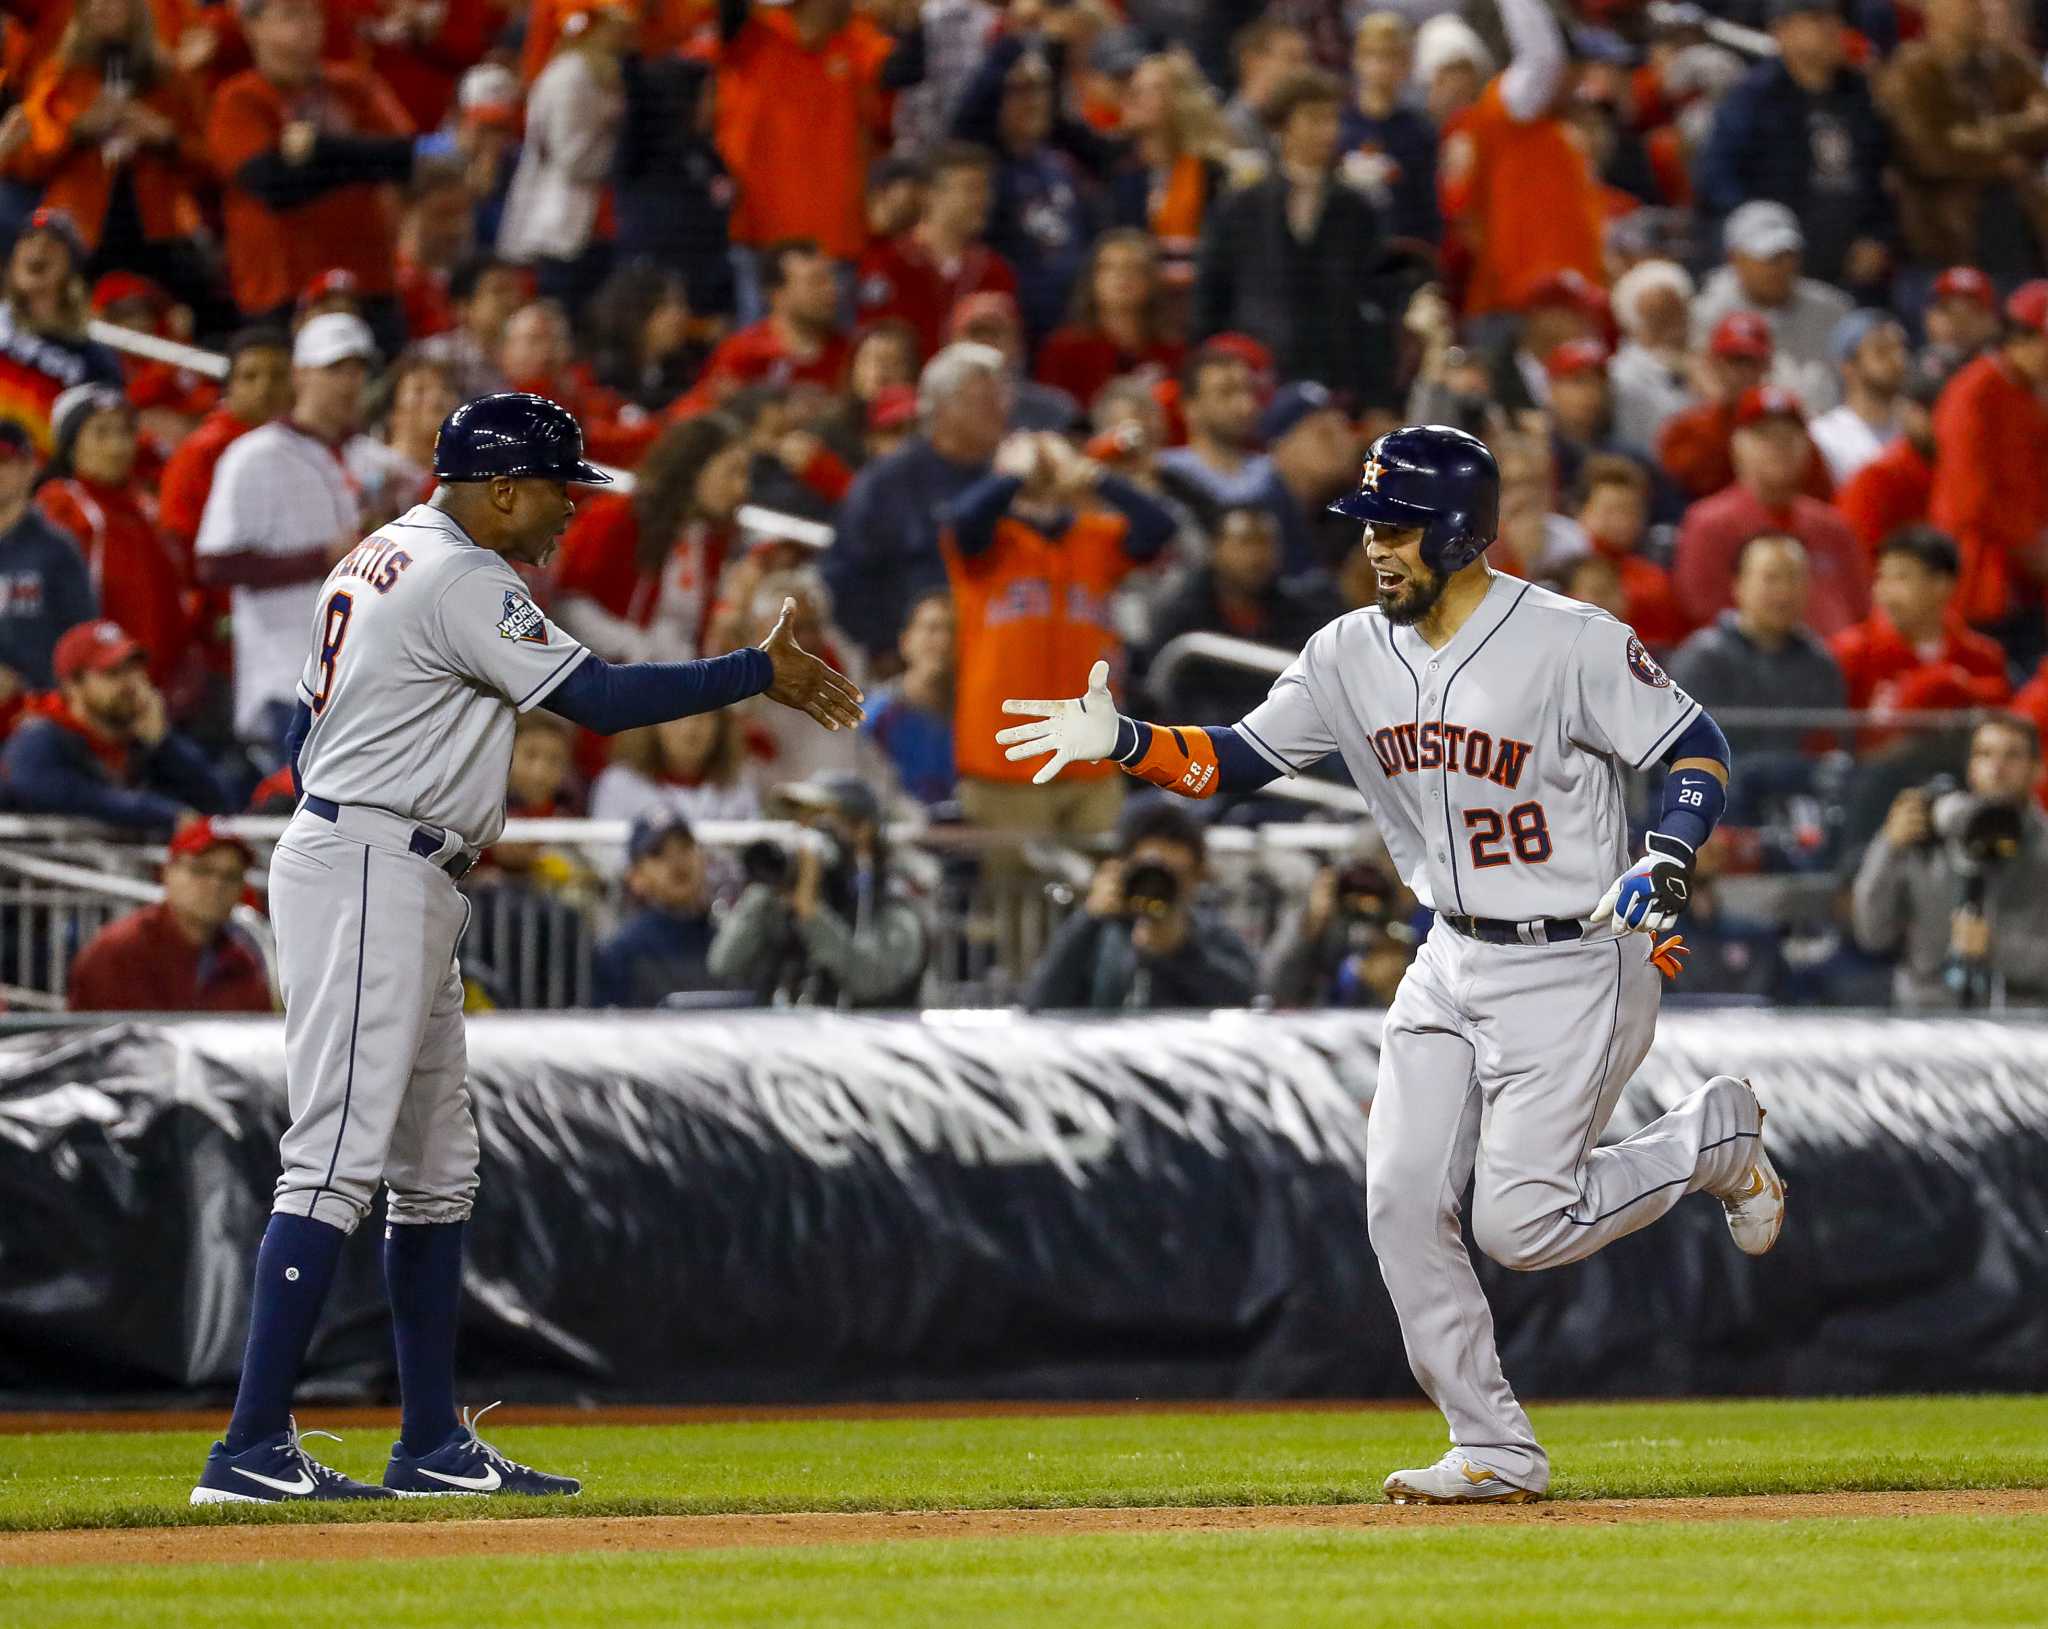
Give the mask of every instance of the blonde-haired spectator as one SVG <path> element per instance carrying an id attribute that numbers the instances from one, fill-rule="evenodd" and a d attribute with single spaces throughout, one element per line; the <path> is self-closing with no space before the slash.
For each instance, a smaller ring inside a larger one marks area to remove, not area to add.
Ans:
<path id="1" fill-rule="evenodd" d="M 1192 280 L 1192 262 L 1209 204 L 1226 180 L 1226 165 L 1233 148 L 1232 134 L 1217 97 L 1190 57 L 1177 50 L 1154 54 L 1141 61 L 1131 75 L 1122 107 L 1124 132 L 1131 142 L 1129 163 L 1111 180 L 1111 211 L 1116 225 L 1145 230 L 1156 240 L 1169 280 L 1184 286 Z"/>
<path id="2" fill-rule="evenodd" d="M 1397 11 L 1374 11 L 1361 20 L 1354 37 L 1352 57 L 1353 94 L 1340 126 L 1340 148 L 1346 173 L 1381 209 L 1390 235 L 1435 243 L 1442 232 L 1436 196 L 1437 129 L 1422 113 L 1407 104 L 1405 91 L 1414 63 L 1413 32 Z"/>

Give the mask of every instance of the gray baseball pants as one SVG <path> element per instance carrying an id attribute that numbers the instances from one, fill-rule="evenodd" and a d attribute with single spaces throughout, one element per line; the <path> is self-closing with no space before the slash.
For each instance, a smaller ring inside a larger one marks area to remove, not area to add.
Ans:
<path id="1" fill-rule="evenodd" d="M 351 1233 L 368 1212 L 379 1180 L 389 1187 L 387 1215 L 395 1223 L 453 1223 L 471 1214 L 477 1185 L 479 1145 L 467 1090 L 462 986 L 455 954 L 470 908 L 437 860 L 461 847 L 449 837 L 440 856 L 424 857 L 410 848 L 416 825 L 383 811 L 343 806 L 332 823 L 301 807 L 288 825 L 274 853 L 269 880 L 285 1018 L 288 1095 L 292 1121 L 281 1142 L 282 1170 L 274 1195 L 274 1212 L 314 1217 Z"/>
<path id="2" fill-rule="evenodd" d="M 1461 1195 L 1473 1182 L 1472 1234 L 1479 1248 L 1503 1266 L 1526 1271 L 1576 1261 L 1657 1219 L 1687 1194 L 1733 1186 L 1751 1160 L 1760 1120 L 1751 1093 L 1731 1084 L 1709 1084 L 1627 1139 L 1606 1149 L 1593 1146 L 1652 1041 L 1663 979 L 1649 961 L 1647 937 L 1548 945 L 1486 944 L 1440 924 L 1431 931 L 1389 1009 L 1368 1129 L 1368 1230 L 1416 1378 L 1447 1418 L 1452 1443 L 1517 1486 L 1547 1491 L 1549 1462 L 1501 1369 L 1490 1312 L 1460 1233 Z"/>

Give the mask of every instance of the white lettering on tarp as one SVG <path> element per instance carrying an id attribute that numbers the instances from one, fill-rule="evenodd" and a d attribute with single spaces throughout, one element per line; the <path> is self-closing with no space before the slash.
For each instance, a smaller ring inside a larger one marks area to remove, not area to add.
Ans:
<path id="1" fill-rule="evenodd" d="M 1072 1045 L 1031 1049 L 1035 1057 L 984 1058 L 972 1047 L 841 1049 L 829 1057 L 783 1057 L 749 1071 L 748 1084 L 768 1122 L 799 1151 L 822 1166 L 843 1166 L 869 1150 L 897 1169 L 941 1153 L 968 1167 L 1051 1165 L 1076 1188 L 1089 1185 L 1096 1169 L 1148 1121 L 1168 1137 L 1224 1158 L 1249 1128 L 1289 1144 L 1305 1161 L 1363 1171 L 1363 1119 L 1334 1106 L 1352 1101 L 1311 1048 L 1296 1048 L 1299 1066 L 1275 1078 L 1272 1058 L 1245 1038 L 1220 1047 L 1213 1033 L 1176 1025 L 1176 1040 L 1203 1039 L 1198 1049 L 1132 1045 L 1129 1039 L 1083 1053 Z"/>

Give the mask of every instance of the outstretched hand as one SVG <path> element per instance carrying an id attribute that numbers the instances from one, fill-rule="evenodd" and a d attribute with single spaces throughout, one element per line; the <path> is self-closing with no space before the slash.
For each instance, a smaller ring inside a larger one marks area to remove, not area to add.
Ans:
<path id="1" fill-rule="evenodd" d="M 1008 748 L 1006 759 L 1018 761 L 1051 753 L 1051 759 L 1033 775 L 1033 784 L 1043 784 L 1055 778 L 1069 762 L 1097 762 L 1113 754 L 1118 734 L 1118 715 L 1108 688 L 1108 663 L 1098 660 L 1090 671 L 1087 694 L 1072 700 L 1005 700 L 1002 712 L 1036 718 L 1038 722 L 1010 727 L 996 733 L 995 742 Z"/>
<path id="2" fill-rule="evenodd" d="M 785 598 L 777 622 L 759 647 L 770 657 L 774 680 L 765 693 L 768 699 L 803 712 L 830 730 L 857 727 L 865 717 L 860 689 L 818 657 L 799 647 L 794 634 L 795 598 Z"/>

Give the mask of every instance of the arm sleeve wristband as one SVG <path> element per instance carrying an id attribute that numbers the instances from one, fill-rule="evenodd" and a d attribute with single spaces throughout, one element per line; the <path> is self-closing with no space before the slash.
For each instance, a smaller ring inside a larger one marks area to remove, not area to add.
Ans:
<path id="1" fill-rule="evenodd" d="M 1120 717 L 1117 744 L 1112 756 L 1128 773 L 1179 795 L 1204 799 L 1219 792 L 1235 795 L 1253 792 L 1277 779 L 1279 772 L 1229 727 L 1165 726 Z"/>

